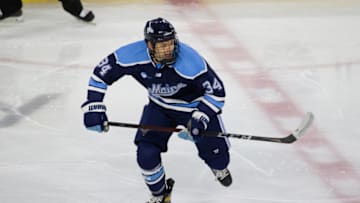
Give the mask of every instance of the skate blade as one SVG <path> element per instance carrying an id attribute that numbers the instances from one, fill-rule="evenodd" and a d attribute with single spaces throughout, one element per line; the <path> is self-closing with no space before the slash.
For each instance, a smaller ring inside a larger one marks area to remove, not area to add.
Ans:
<path id="1" fill-rule="evenodd" d="M 4 19 L 0 20 L 0 23 L 20 23 L 24 22 L 24 17 L 22 16 L 10 16 Z"/>

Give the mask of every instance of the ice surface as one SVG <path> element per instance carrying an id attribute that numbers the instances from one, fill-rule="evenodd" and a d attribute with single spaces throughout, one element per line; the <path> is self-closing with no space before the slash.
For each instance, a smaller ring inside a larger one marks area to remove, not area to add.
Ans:
<path id="1" fill-rule="evenodd" d="M 360 4 L 356 1 L 320 1 L 241 1 L 229 3 L 205 3 L 186 5 L 166 3 L 127 4 L 121 3 L 104 4 L 90 3 L 85 5 L 96 13 L 96 25 L 81 23 L 62 10 L 59 4 L 24 4 L 24 23 L 0 23 L 0 202 L 10 203 L 119 202 L 144 202 L 150 197 L 136 163 L 133 129 L 114 128 L 107 134 L 99 134 L 87 131 L 83 128 L 80 106 L 85 99 L 88 80 L 93 68 L 100 60 L 119 46 L 142 38 L 142 30 L 146 20 L 160 16 L 168 18 L 176 27 L 180 40 L 193 46 L 210 62 L 225 82 L 228 97 L 222 114 L 228 132 L 251 134 L 262 136 L 285 136 L 297 127 L 306 111 L 312 111 L 315 115 L 315 122 L 309 132 L 296 143 L 289 145 L 232 139 L 230 170 L 235 181 L 230 188 L 223 188 L 215 180 L 207 166 L 199 159 L 193 144 L 173 136 L 169 143 L 169 151 L 163 157 L 166 174 L 176 180 L 172 202 L 201 203 L 226 203 L 230 202 L 253 203 L 360 203 L 360 161 L 359 148 L 360 94 L 358 90 L 360 75 Z M 143 106 L 147 102 L 146 91 L 131 78 L 123 78 L 109 89 L 105 101 L 108 106 L 110 120 L 137 123 Z"/>

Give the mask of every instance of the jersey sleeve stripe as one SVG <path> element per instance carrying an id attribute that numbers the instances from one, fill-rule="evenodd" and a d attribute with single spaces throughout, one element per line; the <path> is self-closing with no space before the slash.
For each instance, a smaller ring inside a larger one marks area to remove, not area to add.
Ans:
<path id="1" fill-rule="evenodd" d="M 107 89 L 107 85 L 105 83 L 101 82 L 95 80 L 91 77 L 89 81 L 89 86 L 92 86 L 98 88 L 107 90 L 105 89 Z"/>
<path id="2" fill-rule="evenodd" d="M 96 81 L 99 82 L 106 84 L 103 80 L 96 75 L 94 74 L 92 74 L 91 78 Z"/>
<path id="3" fill-rule="evenodd" d="M 218 97 L 216 98 L 210 95 L 206 95 L 204 96 L 204 100 L 205 100 L 215 106 L 220 109 L 223 108 L 224 104 L 224 100 L 223 99 L 225 98 L 220 98 Z M 221 99 L 223 100 L 220 100 Z"/>
<path id="4" fill-rule="evenodd" d="M 91 86 L 90 87 L 89 85 L 88 90 L 97 92 L 105 94 L 103 93 L 106 93 L 106 90 L 104 89 L 98 88 Z"/>
<path id="5" fill-rule="evenodd" d="M 203 99 L 205 100 L 202 100 L 203 105 L 204 104 L 209 108 L 216 113 L 220 112 L 221 110 L 221 108 L 220 108 L 207 100 Z"/>
<path id="6" fill-rule="evenodd" d="M 208 95 L 206 96 L 208 96 L 215 100 L 220 102 L 224 102 L 225 101 L 225 97 L 221 97 L 213 95 L 206 94 Z"/>

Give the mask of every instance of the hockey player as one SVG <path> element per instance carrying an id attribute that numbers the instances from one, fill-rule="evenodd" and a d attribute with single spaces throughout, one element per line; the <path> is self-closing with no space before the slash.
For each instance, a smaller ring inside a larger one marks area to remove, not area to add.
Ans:
<path id="1" fill-rule="evenodd" d="M 186 130 L 178 134 L 182 138 L 192 140 L 197 148 L 199 156 L 209 167 L 222 185 L 228 186 L 233 182 L 228 167 L 229 162 L 229 143 L 227 138 L 201 136 L 204 131 L 224 131 L 223 125 L 220 115 L 224 103 L 225 93 L 222 81 L 202 56 L 188 45 L 179 41 L 174 28 L 168 21 L 162 18 L 156 18 L 147 22 L 144 29 L 145 40 L 138 41 L 119 48 L 101 61 L 95 68 L 89 82 L 87 100 L 82 106 L 84 113 L 84 123 L 87 129 L 101 132 L 108 131 L 106 111 L 106 107 L 103 101 L 107 87 L 125 75 L 130 75 L 148 90 L 149 103 L 144 107 L 140 123 L 144 125 L 152 125 L 169 127 L 184 126 Z M 174 181 L 165 179 L 165 171 L 161 159 L 161 153 L 167 151 L 167 144 L 171 134 L 167 132 L 149 131 L 145 132 L 138 130 L 135 137 L 135 143 L 137 147 L 137 162 L 142 171 L 145 182 L 153 195 L 148 203 L 160 203 L 169 202 L 171 190 Z"/>
<path id="2" fill-rule="evenodd" d="M 94 18 L 95 17 L 92 11 L 83 8 L 82 4 L 80 0 L 58 0 L 62 2 L 62 5 L 64 9 L 65 10 L 77 18 L 86 22 L 91 22 Z M 1 0 L 0 7 L 0 20 L 10 17 L 14 17 L 19 18 L 22 14 L 22 0 Z"/>

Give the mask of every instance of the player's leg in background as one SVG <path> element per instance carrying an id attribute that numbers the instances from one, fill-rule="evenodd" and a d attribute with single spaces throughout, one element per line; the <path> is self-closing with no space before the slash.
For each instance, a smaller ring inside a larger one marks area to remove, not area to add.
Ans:
<path id="1" fill-rule="evenodd" d="M 0 20 L 4 19 L 8 17 L 17 17 L 22 15 L 22 9 L 21 11 L 22 5 L 22 1 L 20 0 L 1 0 L 0 3 Z"/>
<path id="2" fill-rule="evenodd" d="M 149 131 L 138 130 L 135 139 L 135 143 L 137 146 L 137 162 L 142 171 L 143 176 L 146 184 L 150 190 L 153 196 L 159 196 L 164 195 L 166 190 L 165 177 L 165 171 L 161 159 L 161 152 L 167 152 L 167 144 L 170 137 L 171 133 L 167 132 L 163 132 Z M 140 123 L 143 125 L 170 126 L 174 126 L 168 118 L 160 109 L 153 104 L 150 104 L 146 106 L 145 105 Z"/>
<path id="3" fill-rule="evenodd" d="M 95 17 L 92 11 L 85 9 L 84 9 L 82 4 L 80 0 L 58 0 L 61 2 L 64 9 L 66 11 L 77 18 L 87 22 L 91 22 Z"/>
<path id="4" fill-rule="evenodd" d="M 214 174 L 221 184 L 225 186 L 229 186 L 232 182 L 231 175 L 227 167 L 228 167 L 230 160 L 229 150 L 230 144 L 228 138 L 224 137 L 210 137 L 204 136 L 195 143 L 198 150 L 200 158 L 204 160 L 205 162 L 210 168 Z M 221 117 L 218 115 L 210 118 L 210 122 L 207 129 L 209 131 L 224 132 Z"/>

